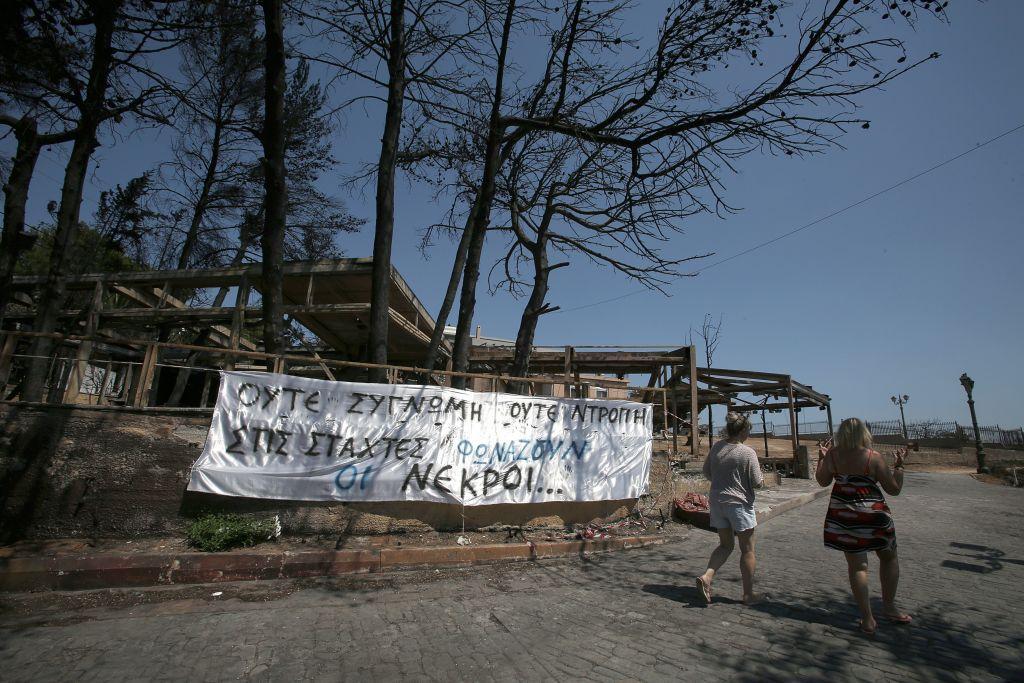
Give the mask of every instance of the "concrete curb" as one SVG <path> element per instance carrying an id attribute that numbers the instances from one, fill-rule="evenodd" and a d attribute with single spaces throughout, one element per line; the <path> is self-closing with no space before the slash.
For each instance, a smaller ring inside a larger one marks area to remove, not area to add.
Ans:
<path id="1" fill-rule="evenodd" d="M 822 487 L 820 489 L 796 496 L 784 501 L 773 507 L 766 510 L 756 511 L 757 524 L 761 524 L 788 511 L 802 506 L 820 498 L 830 495 L 831 491 L 831 487 Z"/>
<path id="2" fill-rule="evenodd" d="M 759 525 L 784 513 L 807 504 L 830 494 L 832 488 L 826 487 L 825 487 L 789 498 L 768 509 L 755 510 L 756 518 Z M 708 512 L 687 512 L 677 511 L 676 516 L 679 520 L 705 530 L 711 531 L 710 516 Z"/>
<path id="3" fill-rule="evenodd" d="M 458 567 L 509 561 L 524 561 L 661 545 L 670 540 L 668 536 L 635 536 L 598 540 L 409 548 L 388 548 L 377 550 L 310 551 L 273 553 L 199 553 L 0 558 L 0 591 L 61 590 L 76 590 L 198 583 L 314 577 L 359 573 L 376 573 L 407 569 Z"/>

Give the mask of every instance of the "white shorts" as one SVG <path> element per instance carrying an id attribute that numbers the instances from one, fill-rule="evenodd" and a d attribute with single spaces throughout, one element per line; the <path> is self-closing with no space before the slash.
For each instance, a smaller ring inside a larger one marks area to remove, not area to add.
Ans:
<path id="1" fill-rule="evenodd" d="M 712 498 L 709 502 L 710 525 L 716 529 L 731 528 L 735 533 L 754 529 L 757 525 L 756 515 L 753 506 L 740 503 L 732 503 L 720 504 Z"/>

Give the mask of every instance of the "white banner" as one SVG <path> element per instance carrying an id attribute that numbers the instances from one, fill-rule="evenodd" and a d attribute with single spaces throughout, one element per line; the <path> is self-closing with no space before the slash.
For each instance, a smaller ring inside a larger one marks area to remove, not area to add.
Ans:
<path id="1" fill-rule="evenodd" d="M 443 387 L 334 382 L 267 373 L 224 372 L 205 450 L 193 467 L 188 489 L 221 495 L 313 501 L 424 501 L 470 505 L 630 499 L 645 493 L 652 453 L 652 405 L 616 400 L 561 399 L 463 391 Z"/>

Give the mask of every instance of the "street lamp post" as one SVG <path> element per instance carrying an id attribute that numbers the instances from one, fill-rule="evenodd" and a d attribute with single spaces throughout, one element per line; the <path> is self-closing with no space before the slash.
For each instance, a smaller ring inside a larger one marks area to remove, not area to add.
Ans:
<path id="1" fill-rule="evenodd" d="M 903 396 L 897 395 L 891 396 L 891 400 L 895 406 L 897 404 L 900 410 L 903 435 L 906 441 L 908 438 L 908 432 L 906 424 L 903 406 L 909 401 L 909 395 L 901 395 Z"/>
<path id="2" fill-rule="evenodd" d="M 973 397 L 973 393 L 974 381 L 964 372 L 960 377 L 960 382 L 965 389 L 968 397 L 968 403 L 970 411 L 975 439 L 977 462 L 977 473 L 988 473 L 988 469 L 985 465 L 985 455 L 978 425 Z"/>

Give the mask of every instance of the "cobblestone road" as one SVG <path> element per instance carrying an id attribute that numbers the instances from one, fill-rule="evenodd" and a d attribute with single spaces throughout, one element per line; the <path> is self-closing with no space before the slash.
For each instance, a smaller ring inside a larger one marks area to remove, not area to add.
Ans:
<path id="1" fill-rule="evenodd" d="M 732 558 L 715 586 L 719 597 L 709 609 L 701 606 L 692 585 L 715 541 L 709 533 L 694 531 L 686 539 L 653 549 L 532 565 L 383 577 L 369 581 L 216 585 L 182 589 L 150 604 L 136 604 L 154 594 L 128 591 L 108 594 L 110 606 L 39 612 L 33 624 L 8 612 L 0 631 L 1 680 L 239 680 L 353 679 L 512 680 L 570 679 L 711 680 L 1023 680 L 1024 672 L 1024 491 L 979 483 L 964 475 L 908 474 L 906 494 L 892 500 L 901 552 L 903 607 L 916 615 L 913 627 L 882 625 L 874 641 L 857 633 L 842 556 L 821 546 L 824 499 L 770 521 L 759 530 L 760 586 L 772 593 L 772 603 L 751 609 L 738 604 L 738 568 Z"/>

